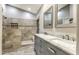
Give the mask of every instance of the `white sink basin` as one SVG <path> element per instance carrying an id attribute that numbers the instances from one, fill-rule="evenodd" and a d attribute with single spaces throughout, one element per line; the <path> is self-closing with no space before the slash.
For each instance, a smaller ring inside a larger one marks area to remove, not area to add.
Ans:
<path id="1" fill-rule="evenodd" d="M 55 40 L 51 40 L 51 43 L 54 44 L 59 47 L 66 51 L 68 51 L 73 54 L 76 54 L 76 42 L 71 41 L 63 39 L 59 39 Z"/>
<path id="2" fill-rule="evenodd" d="M 69 41 L 67 40 L 51 40 L 54 42 L 58 44 L 63 45 L 67 47 L 74 47 L 76 43 L 76 42 Z"/>

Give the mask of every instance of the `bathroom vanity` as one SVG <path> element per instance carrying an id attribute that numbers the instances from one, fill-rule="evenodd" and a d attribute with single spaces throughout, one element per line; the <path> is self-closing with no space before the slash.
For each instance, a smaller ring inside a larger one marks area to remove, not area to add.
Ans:
<path id="1" fill-rule="evenodd" d="M 75 42 L 64 39 L 53 36 L 44 34 L 36 34 L 35 36 L 35 40 L 34 49 L 37 55 L 75 55 L 76 53 L 76 42 L 74 41 Z"/>

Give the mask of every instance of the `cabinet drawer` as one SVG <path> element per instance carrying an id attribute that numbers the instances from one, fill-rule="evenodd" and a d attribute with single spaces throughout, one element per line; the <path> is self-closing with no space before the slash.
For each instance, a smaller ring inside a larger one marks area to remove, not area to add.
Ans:
<path id="1" fill-rule="evenodd" d="M 55 53 L 54 52 L 49 50 L 50 49 L 44 48 L 40 49 L 40 51 L 41 55 L 55 55 Z"/>

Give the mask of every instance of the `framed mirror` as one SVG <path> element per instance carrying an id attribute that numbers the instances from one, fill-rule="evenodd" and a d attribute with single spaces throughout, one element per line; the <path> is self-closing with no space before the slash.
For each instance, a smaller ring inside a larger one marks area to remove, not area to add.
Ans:
<path id="1" fill-rule="evenodd" d="M 73 27 L 74 26 L 73 23 L 74 23 L 73 19 L 74 21 L 73 16 L 73 5 L 71 4 L 59 4 L 57 8 L 58 8 L 58 10 L 57 14 L 58 18 L 56 22 L 56 24 L 57 22 L 56 27 Z"/>
<path id="2" fill-rule="evenodd" d="M 47 29 L 53 28 L 53 8 L 51 6 L 44 14 L 44 28 Z"/>

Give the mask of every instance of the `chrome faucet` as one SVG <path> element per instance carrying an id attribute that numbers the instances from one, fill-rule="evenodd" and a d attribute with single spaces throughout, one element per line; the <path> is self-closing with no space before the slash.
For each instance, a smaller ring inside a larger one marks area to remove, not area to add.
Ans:
<path id="1" fill-rule="evenodd" d="M 69 35 L 64 35 L 68 38 L 66 39 L 69 40 Z"/>
<path id="2" fill-rule="evenodd" d="M 61 37 L 64 39 L 71 40 L 74 42 L 75 41 L 74 38 L 68 35 L 66 35 Z"/>

